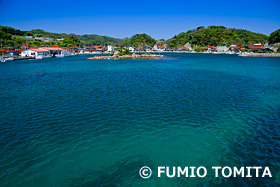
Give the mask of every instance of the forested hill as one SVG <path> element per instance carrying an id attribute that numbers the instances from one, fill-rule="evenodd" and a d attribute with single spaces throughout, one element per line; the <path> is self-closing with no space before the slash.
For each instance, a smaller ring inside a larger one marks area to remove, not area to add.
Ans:
<path id="1" fill-rule="evenodd" d="M 129 38 L 122 39 L 105 36 L 102 36 L 94 34 L 78 35 L 71 33 L 72 34 L 60 33 L 55 33 L 49 32 L 39 29 L 28 31 L 23 31 L 10 27 L 0 26 L 0 41 L 3 46 L 10 46 L 18 48 L 23 43 L 27 42 L 24 36 L 33 36 L 33 39 L 28 40 L 29 46 L 56 45 L 68 47 L 73 45 L 82 46 L 87 43 L 94 45 L 113 45 L 125 43 L 126 46 L 132 46 L 136 47 L 141 46 L 153 46 L 156 42 L 156 40 L 150 36 L 146 34 L 136 34 Z M 280 30 L 277 30 L 271 33 L 269 37 L 263 34 L 251 32 L 251 31 L 241 29 L 227 28 L 223 26 L 210 26 L 206 28 L 204 27 L 199 27 L 196 29 L 181 33 L 164 42 L 167 46 L 172 47 L 176 47 L 184 45 L 188 42 L 199 46 L 220 45 L 224 45 L 228 46 L 232 44 L 241 45 L 245 45 L 257 43 L 266 43 L 267 41 L 271 44 L 280 43 Z M 53 42 L 45 42 L 42 40 L 36 39 L 36 37 L 47 37 L 54 38 Z M 59 38 L 64 38 L 64 40 L 55 40 Z"/>
<path id="2" fill-rule="evenodd" d="M 125 40 L 123 39 L 115 38 L 106 36 L 102 36 L 95 34 L 86 34 L 84 35 L 79 35 L 79 38 L 84 41 L 88 42 L 93 40 L 96 41 L 103 41 L 109 44 L 121 44 L 125 42 Z"/>
<path id="3" fill-rule="evenodd" d="M 226 45 L 228 46 L 232 44 L 241 45 L 245 45 L 257 43 L 263 43 L 267 42 L 268 38 L 266 35 L 245 30 L 241 29 L 229 28 L 227 28 L 223 26 L 210 26 L 206 28 L 202 26 L 194 30 L 190 30 L 179 34 L 166 41 L 166 44 L 170 47 L 175 47 L 185 45 L 188 41 L 192 44 L 203 46 L 207 46 L 211 45 L 215 46 L 220 45 Z"/>
<path id="4" fill-rule="evenodd" d="M 128 40 L 125 44 L 128 46 L 132 46 L 136 47 L 141 46 L 149 46 L 153 47 L 156 42 L 156 40 L 150 36 L 146 34 L 136 34 L 134 35 L 129 39 Z"/>
<path id="5" fill-rule="evenodd" d="M 273 44 L 280 43 L 280 29 L 277 30 L 271 33 L 268 39 L 269 43 L 269 44 Z"/>
<path id="6" fill-rule="evenodd" d="M 123 39 L 115 38 L 107 36 L 102 36 L 95 34 L 86 34 L 84 35 L 77 35 L 80 40 L 91 43 L 98 43 L 98 41 L 102 42 L 102 43 L 120 44 L 125 42 Z M 43 36 L 48 36 L 56 38 L 63 38 L 67 37 L 67 34 L 63 33 L 55 33 L 47 32 L 43 30 L 37 29 L 29 31 L 29 33 L 30 33 Z"/>
<path id="7" fill-rule="evenodd" d="M 95 34 L 85 35 L 77 35 L 72 33 L 68 34 L 64 33 L 54 33 L 45 31 L 40 29 L 36 29 L 29 31 L 22 31 L 18 29 L 11 27 L 4 26 L 0 26 L 0 41 L 4 47 L 5 46 L 20 47 L 21 43 L 25 43 L 26 41 L 25 37 L 23 36 L 33 36 L 33 40 L 27 40 L 31 47 L 32 46 L 39 46 L 47 44 L 48 45 L 70 46 L 73 45 L 82 45 L 86 43 L 88 43 L 92 45 L 107 45 L 112 44 L 112 45 L 124 43 L 126 41 L 123 39 L 116 38 L 105 36 L 100 36 Z M 62 41 L 58 41 L 54 40 L 53 42 L 49 43 L 43 42 L 35 39 L 35 37 L 47 37 L 56 39 L 60 38 L 64 38 L 64 40 Z"/>

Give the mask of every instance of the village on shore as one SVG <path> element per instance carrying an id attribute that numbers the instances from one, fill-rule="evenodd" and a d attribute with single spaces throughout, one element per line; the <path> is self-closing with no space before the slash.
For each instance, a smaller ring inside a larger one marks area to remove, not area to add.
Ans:
<path id="1" fill-rule="evenodd" d="M 23 43 L 19 49 L 15 49 L 12 47 L 3 47 L 0 49 L 1 55 L 1 62 L 5 62 L 11 60 L 34 59 L 39 59 L 55 57 L 59 58 L 60 57 L 73 56 L 81 54 L 112 54 L 117 47 L 112 45 L 104 46 L 99 45 L 95 46 L 85 45 L 84 47 L 72 46 L 68 47 L 51 46 L 33 47 L 29 47 L 29 43 Z M 194 50 L 195 46 L 192 49 L 191 44 L 187 43 L 186 45 L 182 46 L 176 48 L 163 46 L 155 44 L 153 47 L 147 46 L 134 47 L 130 46 L 122 46 L 125 48 L 131 53 L 163 53 L 167 52 L 184 53 L 201 53 L 224 54 L 238 54 L 241 56 L 254 56 L 259 57 L 266 56 L 279 57 L 280 55 L 279 53 L 274 54 L 278 49 L 274 47 L 270 47 L 266 44 L 258 44 L 243 46 L 232 45 L 228 47 L 224 46 L 213 46 L 201 47 L 197 50 L 198 49 Z"/>

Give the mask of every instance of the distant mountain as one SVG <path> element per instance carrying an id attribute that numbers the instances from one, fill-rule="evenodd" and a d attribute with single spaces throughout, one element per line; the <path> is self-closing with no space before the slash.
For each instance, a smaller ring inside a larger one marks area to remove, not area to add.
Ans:
<path id="1" fill-rule="evenodd" d="M 128 46 L 132 46 L 136 47 L 141 46 L 149 46 L 153 47 L 156 42 L 156 40 L 150 36 L 146 34 L 136 34 L 134 35 L 130 38 L 128 40 L 125 44 Z"/>
<path id="2" fill-rule="evenodd" d="M 202 26 L 194 30 L 190 30 L 179 34 L 166 41 L 166 44 L 170 47 L 174 47 L 181 46 L 189 42 L 196 45 L 202 46 L 215 45 L 213 46 L 222 45 L 226 45 L 228 46 L 232 44 L 241 45 L 245 44 L 243 45 L 258 43 L 263 43 L 267 42 L 268 38 L 266 35 L 245 30 L 241 29 L 229 28 L 227 28 L 223 26 L 210 26 L 206 28 Z"/>

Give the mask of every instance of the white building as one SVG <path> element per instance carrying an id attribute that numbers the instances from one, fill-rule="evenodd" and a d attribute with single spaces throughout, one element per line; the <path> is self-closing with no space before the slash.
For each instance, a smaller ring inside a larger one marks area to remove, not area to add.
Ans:
<path id="1" fill-rule="evenodd" d="M 157 50 L 158 52 L 162 52 L 165 51 L 165 47 L 163 46 L 157 46 Z"/>
<path id="2" fill-rule="evenodd" d="M 111 52 L 114 50 L 114 47 L 111 45 L 109 45 L 108 48 L 109 49 L 106 51 Z"/>
<path id="3" fill-rule="evenodd" d="M 134 50 L 134 47 L 129 47 L 128 50 L 129 48 L 129 52 L 134 52 L 135 48 Z"/>
<path id="4" fill-rule="evenodd" d="M 43 49 L 27 49 L 29 50 L 22 51 L 21 54 L 22 57 L 35 57 L 35 58 L 48 56 L 49 54 L 49 52 L 47 50 Z"/>

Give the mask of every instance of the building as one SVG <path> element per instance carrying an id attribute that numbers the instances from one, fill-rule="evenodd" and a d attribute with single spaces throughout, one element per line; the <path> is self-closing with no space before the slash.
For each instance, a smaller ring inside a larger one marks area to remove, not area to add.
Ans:
<path id="1" fill-rule="evenodd" d="M 115 48 L 111 45 L 110 44 L 107 48 L 107 49 L 108 52 L 112 52 L 114 49 Z"/>
<path id="2" fill-rule="evenodd" d="M 20 55 L 23 57 L 32 57 L 36 58 L 40 56 L 40 57 L 49 56 L 49 54 L 48 50 L 42 49 L 27 49 L 29 50 L 22 51 Z"/>
<path id="3" fill-rule="evenodd" d="M 237 52 L 237 53 L 241 51 L 243 48 L 243 46 L 237 46 L 233 47 L 232 51 Z"/>
<path id="4" fill-rule="evenodd" d="M 208 46 L 208 51 L 213 52 L 217 51 L 215 50 L 217 49 L 213 46 Z"/>
<path id="5" fill-rule="evenodd" d="M 188 48 L 184 46 L 181 46 L 177 48 L 177 51 L 188 51 Z"/>
<path id="6" fill-rule="evenodd" d="M 66 54 L 66 50 L 60 47 L 56 46 L 51 46 L 53 47 L 42 47 L 38 49 L 44 49 L 48 51 L 50 53 L 48 54 L 55 55 L 65 55 Z"/>
<path id="7" fill-rule="evenodd" d="M 210 52 L 216 52 L 216 48 L 213 46 L 209 46 L 207 47 L 200 47 L 200 50 Z"/>
<path id="8" fill-rule="evenodd" d="M 229 48 L 225 46 L 217 46 L 216 48 L 217 52 L 222 53 L 230 51 L 229 50 Z"/>
<path id="9" fill-rule="evenodd" d="M 157 50 L 158 52 L 162 52 L 165 51 L 165 47 L 163 46 L 157 46 Z"/>
<path id="10" fill-rule="evenodd" d="M 168 47 L 167 46 L 166 51 L 174 51 L 174 48 L 172 47 Z"/>
<path id="11" fill-rule="evenodd" d="M 76 46 L 70 46 L 70 49 L 69 47 L 68 51 L 73 52 L 79 52 L 79 48 Z"/>
<path id="12" fill-rule="evenodd" d="M 5 50 L 6 53 L 13 52 L 14 50 L 14 48 L 12 47 L 4 47 L 1 49 Z"/>
<path id="13" fill-rule="evenodd" d="M 25 50 L 29 49 L 29 44 L 27 43 L 23 43 L 21 46 L 20 50 L 21 48 L 21 50 Z"/>
<path id="14" fill-rule="evenodd" d="M 130 52 L 134 52 L 135 50 L 135 48 L 133 47 L 128 47 L 129 51 Z"/>
<path id="15" fill-rule="evenodd" d="M 248 49 L 252 51 L 260 51 L 264 49 L 264 44 L 255 44 L 253 45 L 248 45 Z"/>

